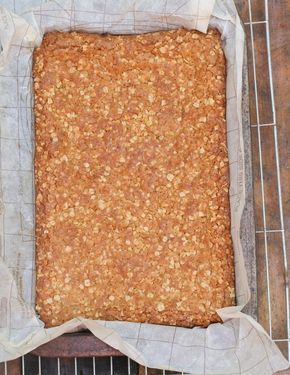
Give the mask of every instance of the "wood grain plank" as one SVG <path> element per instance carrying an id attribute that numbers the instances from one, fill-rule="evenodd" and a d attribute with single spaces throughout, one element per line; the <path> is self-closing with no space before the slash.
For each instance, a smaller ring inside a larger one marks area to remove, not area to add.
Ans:
<path id="1" fill-rule="evenodd" d="M 284 222 L 285 228 L 286 248 L 288 259 L 288 274 L 284 276 L 289 284 L 290 271 L 290 197 L 290 129 L 289 125 L 290 111 L 290 30 L 289 26 L 290 22 L 290 1 L 279 1 L 273 0 L 269 2 L 271 47 L 273 70 L 273 79 L 275 98 L 278 136 L 281 177 L 282 200 L 284 212 Z M 286 355 L 286 343 L 280 343 L 279 346 Z M 283 293 L 282 289 L 279 293 Z"/>
<path id="2" fill-rule="evenodd" d="M 61 336 L 39 347 L 32 352 L 33 354 L 46 357 L 91 357 L 118 356 L 122 356 L 123 354 L 103 342 L 90 333 L 83 333 L 81 334 L 69 334 Z"/>
<path id="3" fill-rule="evenodd" d="M 253 34 L 254 40 L 256 71 L 257 81 L 257 85 L 259 116 L 260 124 L 264 124 L 273 123 L 272 103 L 271 100 L 270 89 L 269 70 L 267 50 L 266 37 L 266 24 L 254 24 L 253 27 Z"/>
<path id="4" fill-rule="evenodd" d="M 110 357 L 106 357 L 102 358 L 97 358 L 95 361 L 95 371 L 97 375 L 99 374 L 102 375 L 111 375 L 111 368 Z"/>
<path id="5" fill-rule="evenodd" d="M 260 165 L 259 158 L 259 152 L 258 133 L 256 128 L 251 128 L 252 153 L 252 157 L 253 179 L 254 201 L 255 223 L 256 230 L 263 230 L 263 216 L 262 205 L 261 182 Z M 257 270 L 259 270 L 258 265 L 257 263 Z"/>
<path id="6" fill-rule="evenodd" d="M 39 364 L 38 357 L 34 355 L 30 354 L 28 354 L 24 356 L 24 366 L 25 374 L 34 375 L 38 375 L 39 373 Z"/>
<path id="7" fill-rule="evenodd" d="M 261 146 L 263 163 L 263 170 L 264 192 L 265 199 L 266 217 L 266 223 L 267 229 L 280 229 L 281 227 L 279 207 L 278 187 L 277 182 L 277 173 L 275 151 L 274 127 L 260 127 Z"/>
<path id="8" fill-rule="evenodd" d="M 281 233 L 269 233 L 267 236 L 267 241 L 269 281 L 271 315 L 272 329 L 272 337 L 275 339 L 282 339 L 287 337 L 286 305 L 285 294 L 285 275 L 283 271 L 283 259 Z M 261 325 L 269 332 L 270 329 L 268 304 L 266 256 L 265 241 L 263 232 L 256 235 L 257 265 L 259 271 L 257 275 L 258 289 L 258 319 Z M 287 355 L 286 347 L 287 349 L 288 347 L 286 343 L 281 343 L 280 347 L 283 349 L 283 353 Z"/>
<path id="9" fill-rule="evenodd" d="M 269 317 L 268 306 L 267 289 L 266 266 L 265 251 L 265 247 L 264 234 L 256 234 L 256 254 L 257 268 L 259 271 L 257 275 L 258 295 L 257 293 L 258 301 L 258 320 L 263 327 L 269 332 Z"/>
<path id="10" fill-rule="evenodd" d="M 290 370 L 283 370 L 285 371 L 280 371 L 275 373 L 275 375 L 290 375 Z"/>
<path id="11" fill-rule="evenodd" d="M 93 375 L 93 367 L 94 363 L 93 362 L 93 358 L 78 358 L 77 361 L 78 374 L 83 375 Z"/>
<path id="12" fill-rule="evenodd" d="M 277 123 L 281 172 L 281 180 L 283 201 L 284 217 L 285 231 L 288 260 L 288 280 L 290 277 L 290 191 L 290 129 L 289 123 L 290 113 L 290 25 L 290 1 L 279 1 L 273 0 L 269 2 L 270 20 L 271 46 L 272 53 L 273 73 L 274 89 L 276 100 L 276 107 Z"/>
<path id="13" fill-rule="evenodd" d="M 249 25 L 245 25 L 245 28 L 244 28 L 246 36 L 247 54 L 248 73 L 249 95 L 249 105 L 250 123 L 253 124 L 257 124 L 257 113 L 256 108 L 255 93 L 254 78 L 253 59 L 253 55 L 251 45 L 251 34 Z"/>
<path id="14" fill-rule="evenodd" d="M 265 19 L 265 12 L 264 1 L 254 0 L 253 0 L 249 2 L 246 0 L 245 6 L 248 10 L 248 4 L 251 3 L 252 21 L 255 22 L 260 21 L 264 21 Z"/>
<path id="15" fill-rule="evenodd" d="M 265 20 L 265 15 L 264 2 L 255 0 L 251 1 L 252 5 L 251 10 L 252 8 L 252 21 L 256 22 L 257 21 L 261 21 Z M 249 22 L 249 10 L 248 6 L 249 2 L 248 0 L 235 0 L 235 3 L 240 16 L 244 23 L 245 22 Z"/>
<path id="16" fill-rule="evenodd" d="M 7 364 L 7 374 L 10 375 L 21 375 L 21 360 L 20 358 L 12 361 L 8 361 Z M 5 365 L 4 363 L 0 363 L 0 375 L 5 375 Z"/>
<path id="17" fill-rule="evenodd" d="M 75 363 L 74 358 L 61 358 L 60 361 L 60 375 L 74 375 L 75 373 Z"/>
<path id="18" fill-rule="evenodd" d="M 285 294 L 285 276 L 283 263 L 282 240 L 281 233 L 268 233 L 267 237 L 269 260 L 269 267 L 270 287 L 271 295 L 272 317 L 272 335 L 273 339 L 284 339 L 287 335 L 286 305 Z"/>
<path id="19" fill-rule="evenodd" d="M 41 360 L 41 366 L 42 370 L 41 375 L 50 375 L 54 374 L 57 375 L 58 373 L 57 358 L 50 358 L 42 357 Z"/>
<path id="20" fill-rule="evenodd" d="M 131 360 L 130 361 L 130 374 L 133 375 L 137 375 L 139 372 L 139 365 L 135 362 Z"/>
<path id="21" fill-rule="evenodd" d="M 20 375 L 21 373 L 22 364 L 21 363 L 21 358 L 19 358 L 12 361 L 7 362 L 7 369 L 8 375 Z"/>
<path id="22" fill-rule="evenodd" d="M 249 20 L 248 4 L 248 0 L 235 0 L 235 4 L 238 12 L 242 21 L 244 22 L 248 22 Z"/>
<path id="23" fill-rule="evenodd" d="M 114 375 L 128 375 L 128 358 L 123 356 L 124 357 L 115 357 L 113 360 L 113 371 Z M 138 373 L 138 366 L 135 362 L 131 361 L 130 362 L 130 371 L 131 375 L 134 375 Z"/>

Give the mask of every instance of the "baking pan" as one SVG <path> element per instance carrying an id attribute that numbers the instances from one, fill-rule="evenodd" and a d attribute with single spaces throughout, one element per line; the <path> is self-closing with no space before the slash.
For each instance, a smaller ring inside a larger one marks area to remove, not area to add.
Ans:
<path id="1" fill-rule="evenodd" d="M 255 241 L 254 207 L 253 196 L 251 149 L 251 140 L 249 110 L 249 92 L 248 81 L 247 58 L 246 46 L 245 48 L 243 71 L 242 106 L 243 133 L 244 145 L 245 169 L 246 193 L 246 201 L 241 224 L 241 238 L 245 262 L 251 294 L 251 298 L 249 302 L 245 307 L 243 311 L 257 320 L 257 293 L 256 270 Z M 88 331 L 65 334 L 47 343 L 42 345 L 33 351 L 32 354 L 43 357 L 92 357 L 121 356 L 123 354 L 101 341 Z"/>

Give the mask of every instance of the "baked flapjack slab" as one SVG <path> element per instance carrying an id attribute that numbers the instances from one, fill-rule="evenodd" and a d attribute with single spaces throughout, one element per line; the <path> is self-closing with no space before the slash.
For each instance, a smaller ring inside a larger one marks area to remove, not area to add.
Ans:
<path id="1" fill-rule="evenodd" d="M 58 325 L 76 316 L 108 320 L 121 320 L 183 326 L 206 325 L 219 320 L 216 309 L 234 304 L 234 268 L 228 193 L 229 183 L 225 115 L 225 62 L 219 34 L 212 30 L 206 35 L 194 31 L 174 30 L 133 36 L 116 36 L 79 33 L 48 33 L 34 53 L 35 124 L 36 132 L 35 170 L 36 184 L 36 255 L 37 277 L 37 310 L 47 326 Z"/>

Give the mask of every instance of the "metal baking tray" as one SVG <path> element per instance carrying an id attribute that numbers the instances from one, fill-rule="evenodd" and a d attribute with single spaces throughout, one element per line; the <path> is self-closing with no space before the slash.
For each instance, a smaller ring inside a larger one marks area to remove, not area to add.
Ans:
<path id="1" fill-rule="evenodd" d="M 246 203 L 242 218 L 241 229 L 241 238 L 249 284 L 251 291 L 251 299 L 243 311 L 257 320 L 257 293 L 256 270 L 255 243 L 254 208 L 253 197 L 252 174 L 250 125 L 249 114 L 249 94 L 248 81 L 247 60 L 246 47 L 245 49 L 243 72 L 242 105 L 243 133 L 245 159 L 246 193 Z M 94 335 L 88 331 L 65 334 L 35 349 L 32 354 L 42 357 L 64 357 L 68 358 L 91 357 L 113 357 L 123 355 L 119 351 L 109 346 L 98 339 Z"/>

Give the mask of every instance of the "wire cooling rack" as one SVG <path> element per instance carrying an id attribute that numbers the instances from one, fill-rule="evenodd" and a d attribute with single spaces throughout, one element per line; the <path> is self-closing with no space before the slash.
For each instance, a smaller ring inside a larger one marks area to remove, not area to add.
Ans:
<path id="1" fill-rule="evenodd" d="M 254 167 L 254 175 L 259 177 L 254 179 L 258 182 L 259 205 L 255 207 L 255 214 L 261 216 L 260 225 L 256 225 L 256 237 L 262 238 L 263 251 L 262 255 L 264 264 L 257 272 L 265 282 L 263 293 L 266 295 L 263 301 L 265 309 L 259 317 L 266 315 L 266 318 L 262 317 L 264 327 L 277 344 L 285 343 L 284 353 L 290 360 L 290 344 L 289 287 L 287 278 L 288 264 L 284 222 L 282 189 L 280 173 L 280 168 L 278 134 L 271 56 L 269 7 L 268 0 L 255 2 L 248 0 L 235 0 L 241 13 L 248 39 L 248 52 L 251 57 L 249 67 L 250 77 L 251 105 L 254 109 L 251 113 L 251 129 L 256 141 L 257 163 Z M 277 193 L 277 200 L 276 213 L 280 225 L 272 227 L 269 218 L 269 199 L 266 192 L 265 163 L 265 156 L 263 148 L 263 132 L 265 128 L 269 129 L 273 138 L 273 163 L 275 171 L 275 180 L 270 183 L 276 185 Z M 283 290 L 277 290 L 273 284 L 273 276 L 271 272 L 271 255 L 272 245 L 269 240 L 270 235 L 278 236 L 280 246 L 276 250 L 282 261 L 282 275 L 285 279 Z M 277 337 L 275 333 L 277 322 L 273 318 L 273 309 L 277 308 L 273 303 L 273 296 L 278 293 L 283 294 L 284 298 L 284 314 L 285 328 L 283 337 Z M 267 61 L 267 71 L 262 72 L 257 66 L 259 58 L 256 47 L 256 27 L 262 28 L 264 34 L 265 54 Z M 38 4 L 38 0 L 0 0 L 0 5 L 6 6 L 16 13 L 20 13 L 28 5 Z M 264 121 L 264 107 L 260 105 L 260 97 L 266 94 L 269 98 L 269 104 L 271 112 L 271 121 Z M 123 366 L 122 374 L 132 375 L 136 370 L 132 366 L 133 362 L 128 357 L 127 364 Z M 109 357 L 107 373 L 112 375 L 116 373 L 115 364 L 116 359 Z M 19 374 L 32 374 L 27 369 L 26 357 L 22 357 Z M 36 366 L 38 375 L 44 374 L 43 358 L 38 357 Z M 260 90 L 260 80 L 268 79 L 268 92 Z M 97 358 L 91 357 L 92 374 L 97 374 Z M 61 374 L 62 358 L 56 358 L 56 374 Z M 78 358 L 74 358 L 74 374 L 80 374 L 80 367 Z M 4 375 L 10 375 L 9 364 L 4 363 Z M 145 366 L 140 373 L 146 375 L 151 372 Z M 262 4 L 262 8 L 259 13 L 260 17 L 255 17 L 257 5 L 260 9 Z M 159 374 L 168 374 L 168 371 L 160 371 Z M 261 287 L 258 282 L 258 294 Z"/>
<path id="2" fill-rule="evenodd" d="M 151 370 L 146 367 L 138 368 L 137 364 L 128 358 L 123 358 L 122 363 L 115 357 L 110 357 L 106 358 L 106 366 L 102 365 L 102 370 L 98 369 L 97 363 L 99 359 L 94 357 L 90 358 L 91 364 L 87 360 L 86 366 L 86 370 L 84 371 L 81 370 L 82 366 L 79 366 L 77 357 L 73 359 L 74 364 L 70 368 L 69 372 L 64 372 L 61 370 L 62 366 L 62 359 L 58 358 L 55 358 L 55 363 L 53 375 L 60 375 L 64 373 L 68 375 L 87 375 L 85 374 L 99 375 L 103 374 L 110 375 L 134 375 L 138 373 L 140 375 L 150 375 Z M 32 372 L 29 367 L 29 369 L 27 372 L 27 366 L 25 362 L 25 357 L 22 357 L 22 362 L 20 371 L 22 375 L 29 375 L 33 374 L 44 375 L 42 361 L 41 357 L 38 357 L 38 363 L 36 367 L 35 365 Z M 154 375 L 166 375 L 173 374 L 173 372 L 162 370 L 154 370 Z M 6 363 L 5 368 L 5 374 L 10 375 L 8 368 Z M 182 371 L 181 375 L 185 374 Z M 14 371 L 13 374 L 17 374 Z M 49 372 L 44 372 L 47 374 Z"/>
<path id="3" fill-rule="evenodd" d="M 248 0 L 248 22 L 244 22 L 248 38 L 248 45 L 252 58 L 252 66 L 248 66 L 252 71 L 252 81 L 254 102 L 256 122 L 251 124 L 252 130 L 256 132 L 258 157 L 259 162 L 258 170 L 254 170 L 254 174 L 260 175 L 260 186 L 261 204 L 259 208 L 262 212 L 261 228 L 256 228 L 256 236 L 262 236 L 264 241 L 264 256 L 265 268 L 257 272 L 264 272 L 266 281 L 266 293 L 267 325 L 264 327 L 276 343 L 287 342 L 287 349 L 283 352 L 288 355 L 288 359 L 290 359 L 290 345 L 289 347 L 290 333 L 289 298 L 289 287 L 287 278 L 288 268 L 288 264 L 284 222 L 282 191 L 280 172 L 278 134 L 274 90 L 271 53 L 270 34 L 269 4 L 267 0 L 264 1 L 264 9 L 262 10 L 265 19 L 253 20 L 253 5 L 251 0 Z M 276 210 L 279 218 L 280 226 L 273 228 L 269 225 L 269 216 L 267 213 L 269 197 L 266 197 L 264 163 L 264 154 L 262 146 L 263 140 L 262 127 L 267 127 L 271 129 L 273 137 L 273 146 L 276 181 L 271 181 L 271 184 L 276 184 L 278 199 Z M 284 290 L 276 290 L 272 285 L 272 279 L 270 273 L 270 257 L 269 234 L 275 233 L 280 236 L 281 244 L 277 249 L 282 252 L 283 266 L 282 272 L 285 279 Z M 276 338 L 274 334 L 274 324 L 277 324 L 273 320 L 273 307 L 272 296 L 277 293 L 284 293 L 286 322 L 285 337 Z M 264 72 L 263 77 L 257 67 L 255 28 L 258 26 L 265 34 L 265 49 L 267 60 L 268 72 Z M 260 105 L 260 100 L 259 81 L 268 79 L 268 93 L 263 92 L 262 95 L 268 95 L 271 108 L 272 122 L 263 123 L 263 117 Z"/>

